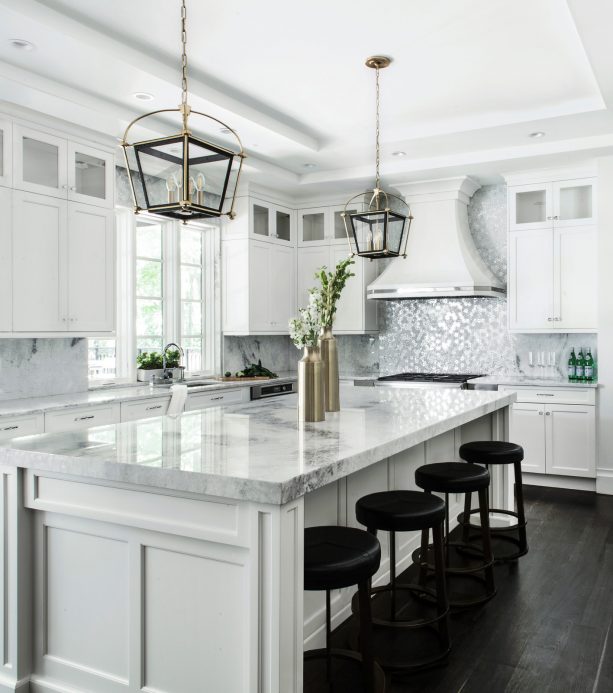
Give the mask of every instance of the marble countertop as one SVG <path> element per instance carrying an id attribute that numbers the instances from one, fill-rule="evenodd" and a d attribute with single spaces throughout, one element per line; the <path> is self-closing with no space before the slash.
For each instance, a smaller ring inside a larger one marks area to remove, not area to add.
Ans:
<path id="1" fill-rule="evenodd" d="M 576 388 L 598 388 L 598 382 L 588 383 L 575 383 L 569 382 L 567 378 L 561 376 L 546 378 L 542 378 L 526 375 L 491 375 L 477 378 L 468 381 L 468 384 L 477 388 L 481 387 L 501 385 L 518 386 L 551 387 Z"/>
<path id="2" fill-rule="evenodd" d="M 431 438 L 509 405 L 516 399 L 514 394 L 491 391 L 361 388 L 341 384 L 342 411 L 328 415 L 324 423 L 300 424 L 297 419 L 297 395 L 292 395 L 231 406 L 213 408 L 185 413 L 175 419 L 163 417 L 63 433 L 44 434 L 15 439 L 0 447 L 0 463 L 96 479 L 273 504 L 282 504 Z"/>
<path id="3" fill-rule="evenodd" d="M 110 386 L 91 389 L 87 391 L 67 394 L 6 400 L 0 400 L 0 418 L 5 417 L 31 414 L 79 406 L 91 406 L 119 402 L 170 396 L 170 389 L 166 387 L 152 387 L 147 384 L 136 384 L 125 386 Z M 190 393 L 234 389 L 238 387 L 249 387 L 255 384 L 260 384 L 265 381 L 244 380 L 246 381 L 220 382 L 209 385 L 197 386 L 188 388 Z M 272 379 L 265 383 L 272 383 L 291 380 L 296 380 L 296 374 L 288 373 L 281 373 L 277 379 Z M 213 378 L 203 377 L 192 380 L 209 380 Z"/>

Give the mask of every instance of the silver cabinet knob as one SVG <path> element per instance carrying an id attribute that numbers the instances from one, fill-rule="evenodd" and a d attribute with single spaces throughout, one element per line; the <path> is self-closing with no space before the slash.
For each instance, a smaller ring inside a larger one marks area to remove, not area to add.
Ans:
<path id="1" fill-rule="evenodd" d="M 546 412 L 546 416 L 550 416 L 551 414 L 551 412 Z"/>
<path id="2" fill-rule="evenodd" d="M 550 322 L 554 320 L 554 318 L 550 317 L 548 317 L 547 320 L 548 321 Z"/>

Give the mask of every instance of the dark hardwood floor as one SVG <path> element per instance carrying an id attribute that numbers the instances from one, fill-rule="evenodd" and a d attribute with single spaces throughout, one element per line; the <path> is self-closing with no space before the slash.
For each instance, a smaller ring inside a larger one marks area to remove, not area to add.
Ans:
<path id="1" fill-rule="evenodd" d="M 388 693 L 567 693 L 613 693 L 613 498 L 590 493 L 532 487 L 525 487 L 530 552 L 515 565 L 496 566 L 497 596 L 479 609 L 452 615 L 451 622 L 453 648 L 446 666 L 389 681 Z M 340 640 L 346 639 L 346 632 L 341 628 L 335 636 Z"/>

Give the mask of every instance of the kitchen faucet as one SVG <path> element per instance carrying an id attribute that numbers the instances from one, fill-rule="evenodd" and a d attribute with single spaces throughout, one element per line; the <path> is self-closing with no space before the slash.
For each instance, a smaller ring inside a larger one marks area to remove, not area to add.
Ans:
<path id="1" fill-rule="evenodd" d="M 182 365 L 182 361 L 184 357 L 184 352 L 183 348 L 179 345 L 175 343 L 169 343 L 164 347 L 162 355 L 163 363 L 162 362 L 163 369 L 163 373 L 162 377 L 165 379 L 169 379 L 172 377 L 167 371 L 167 358 L 166 354 L 168 349 L 171 347 L 175 347 L 179 351 L 180 355 L 180 359 L 179 364 Z"/>

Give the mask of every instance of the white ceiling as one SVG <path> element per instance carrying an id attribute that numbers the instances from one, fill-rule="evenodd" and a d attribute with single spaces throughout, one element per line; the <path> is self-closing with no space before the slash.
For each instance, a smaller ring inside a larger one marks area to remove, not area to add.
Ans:
<path id="1" fill-rule="evenodd" d="M 264 183 L 298 187 L 304 196 L 335 183 L 348 189 L 373 176 L 374 74 L 362 65 L 367 56 L 381 52 L 394 58 L 391 68 L 381 72 L 383 176 L 392 182 L 457 172 L 471 173 L 485 180 L 497 172 L 523 166 L 527 160 L 544 164 L 613 152 L 613 68 L 607 28 L 613 25 L 613 4 L 605 0 L 387 0 L 326 0 L 295 3 L 284 0 L 227 0 L 220 4 L 188 0 L 188 38 L 192 105 L 226 121 L 239 132 L 250 155 L 250 175 Z M 0 97 L 119 137 L 131 117 L 154 108 L 175 107 L 179 100 L 179 0 L 18 0 L 0 0 Z M 14 50 L 10 38 L 25 38 L 37 46 L 29 52 Z M 132 98 L 133 91 L 152 92 L 156 100 L 143 105 Z M 527 135 L 538 129 L 547 136 L 535 141 Z M 396 149 L 408 153 L 401 159 L 390 156 Z"/>

